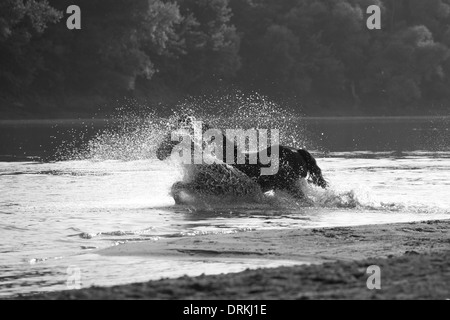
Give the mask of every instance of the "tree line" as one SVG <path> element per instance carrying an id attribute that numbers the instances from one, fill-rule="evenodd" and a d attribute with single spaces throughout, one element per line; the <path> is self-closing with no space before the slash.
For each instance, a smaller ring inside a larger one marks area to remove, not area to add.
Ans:
<path id="1" fill-rule="evenodd" d="M 450 99 L 450 0 L 169 0 L 1 0 L 0 5 L 0 101 L 31 101 L 61 105 L 74 104 L 75 109 L 86 104 L 83 97 L 94 103 L 125 96 L 139 97 L 153 100 L 231 90 L 255 91 L 276 99 L 285 99 L 312 108 L 349 108 L 363 112 L 379 108 L 400 110 L 412 107 L 430 109 L 445 106 Z M 382 10 L 382 30 L 368 30 L 366 26 L 366 7 L 377 4 Z M 68 30 L 65 22 L 67 7 L 74 4 L 81 8 L 82 30 Z"/>

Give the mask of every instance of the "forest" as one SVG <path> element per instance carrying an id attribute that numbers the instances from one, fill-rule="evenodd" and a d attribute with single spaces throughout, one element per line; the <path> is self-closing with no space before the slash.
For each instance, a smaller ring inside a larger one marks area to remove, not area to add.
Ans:
<path id="1" fill-rule="evenodd" d="M 422 115 L 450 113 L 450 0 L 132 0 L 0 0 L 0 118 L 80 116 L 93 115 L 104 105 L 106 112 L 122 99 L 134 99 L 160 110 L 188 97 L 231 95 L 256 93 L 307 115 L 327 116 L 344 115 Z M 365 10 L 372 5 L 381 7 L 381 30 L 368 30 L 366 23 L 369 16 Z M 66 22 L 69 16 L 66 10 L 72 4 L 81 8 L 81 30 L 68 30 Z"/>

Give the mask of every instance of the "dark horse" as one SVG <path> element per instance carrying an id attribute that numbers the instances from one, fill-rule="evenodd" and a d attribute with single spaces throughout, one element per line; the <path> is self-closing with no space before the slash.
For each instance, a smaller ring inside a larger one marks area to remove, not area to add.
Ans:
<path id="1" fill-rule="evenodd" d="M 280 145 L 271 148 L 279 148 L 279 169 L 274 175 L 261 175 L 261 169 L 266 168 L 270 168 L 271 164 L 262 164 L 258 155 L 257 164 L 249 164 L 249 154 L 241 152 L 235 142 L 228 145 L 234 145 L 234 164 L 230 165 L 250 178 L 257 182 L 263 192 L 274 190 L 285 190 L 300 198 L 305 197 L 296 184 L 301 178 L 306 179 L 313 184 L 323 188 L 327 188 L 327 182 L 323 177 L 322 172 L 313 156 L 308 151 L 301 149 L 296 149 Z M 164 160 L 171 155 L 173 149 L 179 142 L 171 140 L 170 134 L 159 146 L 157 150 L 157 156 L 159 160 Z M 246 160 L 244 164 L 237 164 L 238 155 L 242 155 Z M 226 148 L 228 140 L 223 134 L 223 146 Z M 269 158 L 273 149 L 268 148 L 266 151 Z M 223 154 L 224 159 L 219 159 L 226 163 L 226 149 Z M 203 129 L 205 131 L 210 127 L 206 125 Z M 185 119 L 183 124 L 186 125 Z"/>

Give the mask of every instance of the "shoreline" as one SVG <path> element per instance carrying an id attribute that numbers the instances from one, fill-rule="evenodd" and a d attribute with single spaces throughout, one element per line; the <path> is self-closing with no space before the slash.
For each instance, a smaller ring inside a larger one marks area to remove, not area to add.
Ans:
<path id="1" fill-rule="evenodd" d="M 205 260 L 209 257 L 246 257 L 254 259 L 289 260 L 310 264 L 291 267 L 281 267 L 270 269 L 247 270 L 243 272 L 211 276 L 186 277 L 110 287 L 95 287 L 74 291 L 67 291 L 16 297 L 14 299 L 145 299 L 168 300 L 203 299 L 232 300 L 251 299 L 261 300 L 268 299 L 284 300 L 299 299 L 450 299 L 450 220 L 351 227 L 287 230 L 267 230 L 234 234 L 210 235 L 172 239 L 164 239 L 154 242 L 131 243 L 101 250 L 95 253 L 111 256 L 159 256 Z M 368 276 L 367 267 L 377 265 L 381 270 L 381 290 L 369 290 L 366 285 Z"/>

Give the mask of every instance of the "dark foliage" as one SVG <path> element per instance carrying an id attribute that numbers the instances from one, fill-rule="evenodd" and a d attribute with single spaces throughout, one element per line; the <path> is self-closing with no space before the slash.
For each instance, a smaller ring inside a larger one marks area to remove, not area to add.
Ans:
<path id="1" fill-rule="evenodd" d="M 343 101 L 355 111 L 380 106 L 401 109 L 406 107 L 447 103 L 450 97 L 450 0 L 245 0 L 76 0 L 1 0 L 0 5 L 0 97 L 19 100 L 25 97 L 58 97 L 63 101 L 78 97 L 98 96 L 107 99 L 126 96 L 142 97 L 150 99 L 173 93 L 192 94 L 211 92 L 220 88 L 234 88 L 259 92 L 277 98 L 291 98 L 305 105 L 324 105 L 323 101 Z M 74 3 L 82 8 L 82 30 L 71 31 L 66 28 L 66 8 Z M 382 30 L 367 30 L 367 7 L 374 4 L 382 7 Z M 342 108 L 342 104 L 324 103 L 333 108 Z"/>

